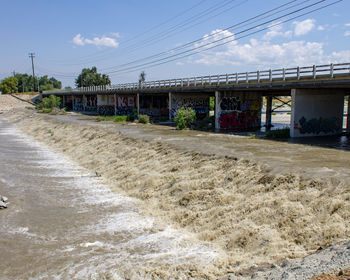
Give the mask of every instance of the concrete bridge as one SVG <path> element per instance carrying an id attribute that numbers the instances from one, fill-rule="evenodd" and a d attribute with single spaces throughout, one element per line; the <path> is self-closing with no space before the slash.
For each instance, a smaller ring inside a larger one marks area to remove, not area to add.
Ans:
<path id="1" fill-rule="evenodd" d="M 266 127 L 271 127 L 272 99 L 279 96 L 291 96 L 291 116 L 290 131 L 291 137 L 334 135 L 342 132 L 345 100 L 350 94 L 350 63 L 342 63 L 340 64 L 319 65 L 262 71 L 229 74 L 154 81 L 140 83 L 130 83 L 107 86 L 82 87 L 70 90 L 46 91 L 41 94 L 45 97 L 53 94 L 63 98 L 63 105 L 75 111 L 86 112 L 92 112 L 103 115 L 130 115 L 135 111 L 139 114 L 146 114 L 155 118 L 166 118 L 170 120 L 175 116 L 178 109 L 182 107 L 194 109 L 199 119 L 209 115 L 209 97 L 215 97 L 215 129 L 220 130 L 255 130 L 261 127 L 261 121 L 263 98 L 266 98 Z M 347 108 L 347 131 L 350 132 L 350 106 L 348 101 Z"/>

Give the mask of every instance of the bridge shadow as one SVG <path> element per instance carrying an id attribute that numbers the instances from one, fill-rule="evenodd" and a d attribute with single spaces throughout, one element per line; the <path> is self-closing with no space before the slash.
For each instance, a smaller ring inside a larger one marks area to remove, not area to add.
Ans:
<path id="1" fill-rule="evenodd" d="M 263 127 L 255 131 L 215 131 L 218 133 L 249 137 L 257 139 L 262 139 L 279 142 L 283 142 L 293 144 L 299 144 L 333 149 L 340 150 L 350 151 L 350 134 L 345 132 L 340 135 L 328 136 L 303 137 L 297 138 L 286 138 L 272 139 L 267 137 L 267 132 L 265 127 Z M 272 129 L 277 129 L 280 127 L 275 127 Z M 285 128 L 284 126 L 279 128 Z"/>
<path id="2" fill-rule="evenodd" d="M 294 144 L 301 144 L 313 146 L 317 146 L 327 148 L 350 151 L 350 135 L 348 134 L 341 134 L 343 135 L 331 136 L 307 137 L 303 138 L 291 138 L 287 140 L 286 141 L 286 142 Z"/>

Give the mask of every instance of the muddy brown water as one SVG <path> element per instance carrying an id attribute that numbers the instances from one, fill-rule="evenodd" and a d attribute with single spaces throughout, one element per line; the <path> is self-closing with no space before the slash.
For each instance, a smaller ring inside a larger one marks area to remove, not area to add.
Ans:
<path id="1" fill-rule="evenodd" d="M 21 135 L 12 125 L 0 119 L 0 193 L 9 198 L 10 204 L 8 208 L 0 211 L 0 279 L 147 279 L 153 277 L 162 266 L 168 274 L 165 278 L 177 277 L 182 280 L 188 278 L 176 269 L 184 264 L 190 264 L 195 267 L 208 267 L 219 258 L 219 252 L 199 242 L 188 233 L 175 230 L 168 226 L 159 224 L 153 218 L 141 216 L 136 201 L 125 196 L 112 193 L 100 178 L 75 164 L 65 157 L 55 153 L 26 136 Z"/>
<path id="2" fill-rule="evenodd" d="M 119 131 L 125 135 L 134 138 L 150 141 L 154 140 L 169 144 L 184 150 L 194 151 L 206 154 L 213 154 L 223 156 L 228 156 L 247 159 L 266 165 L 266 169 L 275 175 L 282 174 L 295 173 L 299 174 L 304 178 L 331 179 L 345 181 L 349 181 L 350 175 L 350 136 L 318 137 L 292 139 L 288 142 L 257 139 L 251 139 L 245 136 L 186 130 L 182 131 L 175 130 L 174 127 L 155 125 L 142 125 L 130 124 L 124 125 L 108 122 L 96 122 L 96 117 L 76 115 L 64 115 L 62 116 L 48 116 L 52 118 L 67 122 L 80 123 L 85 125 L 98 126 Z"/>

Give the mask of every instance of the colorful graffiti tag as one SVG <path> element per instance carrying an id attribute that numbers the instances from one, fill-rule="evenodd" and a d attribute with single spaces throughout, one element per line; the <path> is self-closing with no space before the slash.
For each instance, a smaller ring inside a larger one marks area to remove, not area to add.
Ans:
<path id="1" fill-rule="evenodd" d="M 303 117 L 299 119 L 299 124 L 295 122 L 294 125 L 294 129 L 298 129 L 301 134 L 315 134 L 317 135 L 321 133 L 329 134 L 332 133 L 337 133 L 341 132 L 342 128 L 342 123 L 341 119 L 337 117 L 327 118 L 315 118 L 308 120 L 304 117 Z"/>
<path id="2" fill-rule="evenodd" d="M 183 107 L 186 108 L 191 108 L 197 113 L 195 114 L 200 114 L 204 115 L 205 114 L 209 114 L 209 97 L 200 97 L 202 96 L 194 97 L 190 97 L 174 96 L 172 97 L 172 101 L 171 116 L 173 117 L 177 114 L 178 110 Z"/>
<path id="3" fill-rule="evenodd" d="M 225 129 L 246 129 L 250 128 L 257 127 L 260 125 L 260 121 L 258 112 L 251 112 L 247 111 L 245 112 L 230 112 L 222 113 L 219 118 L 220 128 Z"/>
<path id="4" fill-rule="evenodd" d="M 220 114 L 219 119 L 220 129 L 246 129 L 255 128 L 260 126 L 260 116 L 261 104 L 260 99 L 253 99 L 243 100 L 238 96 L 233 97 L 225 97 L 221 99 L 220 106 L 221 111 Z"/>
<path id="5" fill-rule="evenodd" d="M 116 115 L 133 115 L 134 113 L 134 109 L 136 106 L 136 97 L 127 97 L 123 96 L 123 97 L 118 96 L 116 102 Z"/>
<path id="6" fill-rule="evenodd" d="M 106 116 L 114 115 L 114 106 L 105 105 L 101 105 L 97 107 L 97 112 L 99 115 Z"/>
<path id="7" fill-rule="evenodd" d="M 240 97 L 223 97 L 220 103 L 220 109 L 223 111 L 241 111 L 241 102 Z"/>
<path id="8" fill-rule="evenodd" d="M 75 111 L 80 112 L 84 110 L 84 107 L 82 103 L 75 103 L 73 107 L 73 111 Z"/>

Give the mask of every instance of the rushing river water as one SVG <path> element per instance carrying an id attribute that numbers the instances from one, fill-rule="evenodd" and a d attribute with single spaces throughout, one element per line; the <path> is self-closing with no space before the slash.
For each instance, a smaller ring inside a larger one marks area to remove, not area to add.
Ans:
<path id="1" fill-rule="evenodd" d="M 102 179 L 27 137 L 19 134 L 10 124 L 0 120 L 0 193 L 8 197 L 10 202 L 8 209 L 0 210 L 0 279 L 147 279 L 152 272 L 157 273 L 157 269 L 169 267 L 169 277 L 172 277 L 170 268 L 190 264 L 194 266 L 208 266 L 218 258 L 219 253 L 211 248 L 198 242 L 193 236 L 159 224 L 152 218 L 142 216 L 134 201 L 130 198 L 112 193 L 105 185 Z M 180 270 L 176 275 L 181 278 Z"/>

